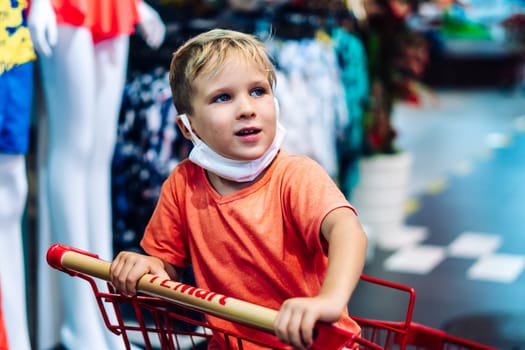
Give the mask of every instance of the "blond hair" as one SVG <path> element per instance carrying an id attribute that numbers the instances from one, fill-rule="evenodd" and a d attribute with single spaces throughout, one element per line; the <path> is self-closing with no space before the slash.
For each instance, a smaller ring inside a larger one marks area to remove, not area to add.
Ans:
<path id="1" fill-rule="evenodd" d="M 232 30 L 220 29 L 213 29 L 194 37 L 182 45 L 173 55 L 170 67 L 169 80 L 174 104 L 178 113 L 193 113 L 191 102 L 194 91 L 192 83 L 196 77 L 203 73 L 212 75 L 218 72 L 227 58 L 234 54 L 259 66 L 262 70 L 267 72 L 268 81 L 273 89 L 275 82 L 275 68 L 263 43 L 251 35 Z"/>

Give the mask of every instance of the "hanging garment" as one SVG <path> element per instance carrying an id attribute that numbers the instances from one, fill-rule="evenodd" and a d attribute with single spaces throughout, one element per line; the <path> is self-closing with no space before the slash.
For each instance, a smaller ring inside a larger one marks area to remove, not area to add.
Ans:
<path id="1" fill-rule="evenodd" d="M 348 111 L 345 127 L 341 129 L 337 135 L 337 146 L 340 172 L 339 175 L 339 182 L 344 193 L 349 197 L 353 188 L 357 183 L 359 178 L 358 161 L 362 153 L 361 149 L 363 141 L 363 124 L 364 108 L 368 97 L 369 89 L 366 52 L 362 41 L 354 34 L 342 28 L 336 28 L 332 33 L 335 50 L 341 70 L 342 81 L 345 93 L 346 103 Z"/>
<path id="2" fill-rule="evenodd" d="M 26 11 L 27 5 L 27 1 L 12 1 L 2 0 L 0 3 L 0 9 L 2 16 L 0 23 L 0 75 L 16 66 L 35 60 L 36 56 L 32 44 L 29 31 L 27 27 L 27 15 Z"/>
<path id="3" fill-rule="evenodd" d="M 27 0 L 16 1 L 0 0 L 0 173 L 0 284 L 3 289 L 3 298 L 0 302 L 0 314 L 6 323 L 0 320 L 0 349 L 7 350 L 7 337 L 12 349 L 30 350 L 30 341 L 27 315 L 27 294 L 25 276 L 25 258 L 24 254 L 22 224 L 28 189 L 26 170 L 25 155 L 28 152 L 33 80 L 32 68 L 35 55 L 27 26 Z"/>
<path id="4" fill-rule="evenodd" d="M 119 119 L 117 141 L 112 166 L 112 186 L 114 245 L 115 252 L 122 250 L 140 250 L 138 242 L 155 207 L 160 191 L 161 184 L 181 158 L 185 158 L 189 150 L 189 142 L 180 135 L 176 122 L 176 112 L 171 99 L 171 92 L 168 80 L 168 72 L 159 68 L 147 73 L 141 73 L 132 78 L 126 85 Z"/>
<path id="5" fill-rule="evenodd" d="M 319 162 L 333 178 L 337 178 L 338 170 L 335 133 L 346 120 L 347 112 L 340 71 L 332 44 L 309 38 L 300 40 L 285 40 L 277 44 L 268 44 L 280 73 L 277 81 L 275 93 L 282 105 L 282 122 L 287 130 L 287 134 L 283 147 L 290 152 L 307 155 Z"/>
<path id="6" fill-rule="evenodd" d="M 83 26 L 91 30 L 95 44 L 96 43 L 105 39 L 121 35 L 128 35 L 134 33 L 134 26 L 138 23 L 139 19 L 136 0 L 52 0 L 52 4 L 56 14 L 58 24 L 78 26 Z"/>

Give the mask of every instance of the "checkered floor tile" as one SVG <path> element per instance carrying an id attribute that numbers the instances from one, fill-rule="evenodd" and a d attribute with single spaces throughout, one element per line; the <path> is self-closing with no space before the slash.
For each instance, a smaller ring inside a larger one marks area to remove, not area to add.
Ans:
<path id="1" fill-rule="evenodd" d="M 421 274 L 428 274 L 441 262 L 445 259 L 446 254 L 446 250 L 444 247 L 425 245 L 416 245 L 414 246 L 408 246 L 399 250 L 386 259 L 383 266 L 386 270 L 391 271 Z"/>
<path id="2" fill-rule="evenodd" d="M 501 236 L 494 234 L 471 232 L 466 232 L 459 235 L 448 247 L 448 252 L 451 256 L 467 258 L 476 258 L 495 251 L 500 247 L 502 239 Z"/>
<path id="3" fill-rule="evenodd" d="M 502 243 L 502 237 L 496 234 L 473 232 L 464 232 L 447 246 L 416 244 L 405 246 L 392 253 L 383 263 L 383 268 L 388 271 L 421 275 L 429 274 L 441 263 L 450 257 L 468 259 L 473 263 L 467 271 L 466 279 L 503 283 L 512 283 L 522 274 L 525 268 L 525 256 L 495 253 Z"/>
<path id="4" fill-rule="evenodd" d="M 476 261 L 467 272 L 468 279 L 479 280 L 495 282 L 510 283 L 514 282 L 517 279 L 524 269 L 525 265 L 525 256 L 510 255 L 502 254 L 495 254 L 484 256 Z"/>

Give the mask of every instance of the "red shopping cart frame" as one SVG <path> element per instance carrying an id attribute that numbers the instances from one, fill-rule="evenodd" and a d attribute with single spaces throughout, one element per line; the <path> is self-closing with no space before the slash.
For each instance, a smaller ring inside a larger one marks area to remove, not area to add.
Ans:
<path id="1" fill-rule="evenodd" d="M 213 334 L 222 336 L 229 349 L 252 349 L 254 344 L 270 349 L 292 349 L 285 345 L 274 347 L 245 335 L 238 335 L 206 323 L 206 316 L 211 315 L 273 334 L 273 320 L 277 311 L 248 303 L 169 280 L 160 281 L 156 276 L 145 275 L 138 283 L 138 289 L 141 293 L 136 296 L 126 296 L 119 293 L 107 282 L 108 290 L 104 292 L 97 287 L 96 279 L 109 280 L 109 262 L 101 260 L 94 254 L 56 243 L 49 248 L 47 258 L 49 265 L 72 276 L 79 277 L 85 280 L 90 284 L 106 326 L 112 332 L 121 337 L 127 349 L 131 349 L 132 344 L 138 344 L 148 350 L 172 350 L 206 349 L 206 344 L 211 338 Z M 406 293 L 408 300 L 406 313 L 403 321 L 388 321 L 367 319 L 353 316 L 363 329 L 359 336 L 334 325 L 319 323 L 316 327 L 317 336 L 311 350 L 336 350 L 350 348 L 367 349 L 494 350 L 494 348 L 449 335 L 442 331 L 420 325 L 411 321 L 415 300 L 415 292 L 413 288 L 374 278 L 362 274 L 361 281 Z"/>

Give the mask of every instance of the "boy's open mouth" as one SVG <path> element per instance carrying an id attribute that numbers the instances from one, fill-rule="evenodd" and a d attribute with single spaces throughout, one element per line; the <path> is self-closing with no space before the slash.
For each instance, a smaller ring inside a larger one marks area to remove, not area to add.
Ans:
<path id="1" fill-rule="evenodd" d="M 247 129 L 243 129 L 235 133 L 235 135 L 240 136 L 245 136 L 259 133 L 260 131 L 260 129 L 252 128 L 245 128 Z"/>

